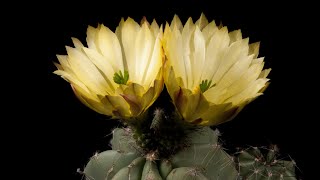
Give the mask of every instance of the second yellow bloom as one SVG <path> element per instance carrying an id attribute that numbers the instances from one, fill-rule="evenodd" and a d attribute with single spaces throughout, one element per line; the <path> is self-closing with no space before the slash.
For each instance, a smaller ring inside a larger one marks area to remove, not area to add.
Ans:
<path id="1" fill-rule="evenodd" d="M 261 95 L 269 79 L 266 78 L 270 71 L 270 69 L 263 70 L 264 62 L 264 58 L 258 58 L 259 43 L 248 44 L 249 38 L 243 39 L 240 30 L 229 32 L 226 27 L 217 27 L 214 21 L 209 23 L 205 16 L 202 14 L 199 20 L 194 23 L 190 17 L 184 27 L 177 15 L 175 16 L 170 26 L 166 24 L 164 35 L 164 48 L 167 60 L 165 66 L 165 73 L 164 78 L 167 89 L 177 109 L 185 120 L 194 124 L 207 125 L 216 125 L 230 120 L 247 104 L 260 95 Z"/>

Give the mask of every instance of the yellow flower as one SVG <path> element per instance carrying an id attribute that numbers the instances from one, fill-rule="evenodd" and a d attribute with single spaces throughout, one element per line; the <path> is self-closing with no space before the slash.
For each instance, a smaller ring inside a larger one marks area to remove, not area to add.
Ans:
<path id="1" fill-rule="evenodd" d="M 66 47 L 67 55 L 57 55 L 60 64 L 55 64 L 58 69 L 54 73 L 59 75 L 70 83 L 75 94 L 83 104 L 99 113 L 119 118 L 126 118 L 138 116 L 153 104 L 163 89 L 162 67 L 164 54 L 163 55 L 161 41 L 163 35 L 162 30 L 154 20 L 151 25 L 146 20 L 140 25 L 130 18 L 125 21 L 122 19 L 114 34 L 109 28 L 99 24 L 97 28 L 89 26 L 87 30 L 87 48 L 77 38 L 72 38 L 75 48 L 70 47 Z"/>
<path id="2" fill-rule="evenodd" d="M 243 39 L 240 30 L 229 32 L 226 27 L 217 27 L 213 20 L 210 24 L 203 14 L 194 24 L 191 18 L 188 19 L 187 23 L 183 26 L 178 16 L 174 17 L 170 26 L 167 22 L 164 33 L 164 48 L 167 59 L 165 66 L 164 78 L 167 89 L 174 103 L 184 120 L 195 124 L 206 125 L 216 125 L 232 119 L 235 115 L 241 111 L 244 106 L 263 93 L 269 79 L 266 78 L 271 69 L 262 70 L 264 65 L 264 58 L 258 58 L 259 43 L 248 44 L 249 38 Z"/>

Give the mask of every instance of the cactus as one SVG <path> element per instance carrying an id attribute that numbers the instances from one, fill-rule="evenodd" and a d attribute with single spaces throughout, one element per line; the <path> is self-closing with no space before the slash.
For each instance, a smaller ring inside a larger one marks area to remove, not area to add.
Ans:
<path id="1" fill-rule="evenodd" d="M 289 161 L 278 159 L 278 150 L 277 146 L 272 146 L 270 149 L 251 147 L 246 150 L 240 151 L 238 158 L 237 167 L 238 165 L 238 170 L 242 179 L 249 180 L 257 180 L 255 179 L 264 180 L 296 180 L 295 173 L 295 164 L 293 161 Z"/>
<path id="2" fill-rule="evenodd" d="M 133 120 L 127 127 L 114 129 L 111 144 L 112 149 L 95 155 L 90 159 L 83 172 L 87 180 L 121 180 L 126 179 L 135 180 L 159 180 L 163 179 L 172 180 L 178 180 L 191 179 L 200 180 L 204 179 L 243 180 L 274 180 L 278 179 L 289 180 L 295 180 L 295 166 L 294 162 L 278 159 L 278 150 L 276 146 L 266 150 L 252 147 L 242 151 L 237 155 L 235 159 L 225 152 L 218 139 L 220 134 L 218 130 L 213 130 L 209 127 L 205 127 L 195 126 L 191 127 L 179 121 L 179 117 L 176 115 L 174 120 L 165 116 L 163 111 L 156 110 L 151 121 L 141 121 L 141 119 Z M 150 119 L 150 114 L 142 118 Z"/>
<path id="3" fill-rule="evenodd" d="M 218 179 L 233 180 L 237 178 L 237 171 L 234 163 L 229 155 L 222 148 L 218 141 L 218 132 L 213 130 L 208 127 L 201 127 L 189 134 L 188 142 L 189 146 L 170 156 L 166 159 L 161 157 L 160 159 L 158 151 L 149 151 L 148 153 L 141 151 L 141 148 L 134 137 L 134 131 L 128 127 L 125 128 L 116 128 L 113 132 L 113 137 L 111 141 L 112 150 L 105 151 L 101 153 L 94 155 L 87 164 L 84 171 L 87 180 L 114 180 L 133 179 L 157 180 L 166 179 L 170 180 L 181 179 Z"/>

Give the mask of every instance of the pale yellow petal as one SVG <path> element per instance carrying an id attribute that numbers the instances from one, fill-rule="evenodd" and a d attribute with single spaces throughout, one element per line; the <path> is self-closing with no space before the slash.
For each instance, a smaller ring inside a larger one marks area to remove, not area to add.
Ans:
<path id="1" fill-rule="evenodd" d="M 72 85 L 71 86 L 77 98 L 85 105 L 91 109 L 101 114 L 110 115 L 112 115 L 106 111 L 108 109 L 105 109 L 99 101 L 96 101 L 92 99 L 85 97 L 77 90 L 80 90 Z"/>
<path id="2" fill-rule="evenodd" d="M 133 115 L 136 115 L 141 113 L 142 112 L 152 104 L 157 96 L 158 96 L 157 91 L 158 86 L 156 83 L 154 87 L 149 87 L 147 93 L 146 91 L 141 85 L 134 83 L 132 83 L 126 87 L 121 95 L 127 102 L 130 106 L 131 111 Z"/>
<path id="3" fill-rule="evenodd" d="M 137 32 L 140 30 L 140 26 L 134 20 L 130 18 L 129 18 L 123 23 L 121 31 L 121 38 L 124 52 L 125 56 L 126 64 L 128 69 L 130 79 L 135 79 L 135 71 L 136 65 L 135 67 L 136 61 L 136 57 L 135 53 L 136 51 L 135 44 Z"/>
<path id="4" fill-rule="evenodd" d="M 119 41 L 116 35 L 108 28 L 103 25 L 101 25 L 97 38 L 97 40 L 96 40 L 101 53 L 102 53 L 102 55 L 106 57 L 112 65 L 113 69 L 117 72 L 120 70 L 121 71 L 125 70 L 124 69 L 122 56 L 121 47 L 119 43 Z"/>
<path id="5" fill-rule="evenodd" d="M 197 22 L 194 24 L 198 26 L 200 30 L 204 30 L 202 29 L 208 25 L 208 21 L 204 14 L 202 12 L 200 18 L 196 21 Z"/>
<path id="6" fill-rule="evenodd" d="M 251 64 L 262 64 L 264 61 L 264 57 L 260 57 L 260 58 L 253 59 Z M 254 57 L 256 56 L 254 54 L 250 54 Z"/>
<path id="7" fill-rule="evenodd" d="M 98 29 L 91 26 L 88 26 L 87 31 L 87 39 L 86 37 L 87 44 L 90 49 L 97 49 L 96 46 L 96 37 L 98 33 Z"/>
<path id="8" fill-rule="evenodd" d="M 174 15 L 174 17 L 171 23 L 170 27 L 173 31 L 174 28 L 177 28 L 181 33 L 183 26 L 180 19 L 177 15 Z"/>
<path id="9" fill-rule="evenodd" d="M 80 40 L 76 38 L 73 37 L 71 38 L 74 45 L 76 49 L 80 50 L 84 47 Z"/>
<path id="10" fill-rule="evenodd" d="M 181 77 L 184 83 L 186 84 L 187 82 L 187 78 L 185 70 L 185 64 L 183 60 L 183 46 L 181 33 L 177 30 L 176 30 L 171 33 L 168 30 L 168 36 L 166 40 L 166 53 L 168 60 L 174 69 L 176 76 L 177 77 Z"/>
<path id="11" fill-rule="evenodd" d="M 211 102 L 215 104 L 218 104 L 224 101 L 222 100 L 225 100 L 227 95 L 228 95 L 228 89 L 218 85 L 217 85 L 213 87 L 208 89 L 208 90 L 203 93 L 206 98 Z"/>
<path id="12" fill-rule="evenodd" d="M 137 96 L 142 97 L 145 92 L 145 91 L 144 87 L 139 84 L 135 83 L 129 83 L 131 84 L 127 85 L 123 92 L 124 94 Z"/>
<path id="13" fill-rule="evenodd" d="M 222 77 L 226 72 L 239 58 L 243 53 L 245 47 L 243 46 L 241 41 L 238 41 L 234 43 L 224 51 L 221 61 L 219 64 L 218 68 L 213 77 L 212 80 L 214 83 L 218 83 Z M 245 54 L 246 56 L 246 53 Z"/>
<path id="14" fill-rule="evenodd" d="M 176 78 L 174 69 L 170 66 L 169 68 L 168 66 L 168 70 L 167 68 L 164 75 L 165 84 L 169 94 L 172 100 L 175 101 L 176 97 L 175 98 L 175 93 L 179 91 L 180 87 L 181 86 L 182 86 L 177 80 L 177 78 Z"/>
<path id="15" fill-rule="evenodd" d="M 120 96 L 116 96 L 106 95 L 106 101 L 107 99 L 112 106 L 114 110 L 113 111 L 114 116 L 121 117 L 125 118 L 128 117 L 132 116 L 130 110 L 129 112 L 130 107 L 128 103 L 124 100 L 124 98 Z"/>
<path id="16" fill-rule="evenodd" d="M 115 33 L 119 41 L 119 42 L 121 49 L 123 62 L 124 70 L 128 70 L 128 67 L 126 57 L 124 48 L 122 42 L 123 44 L 122 37 L 122 31 L 125 20 L 124 22 L 124 18 L 121 18 L 121 20 L 118 27 L 116 27 L 116 29 Z"/>
<path id="17" fill-rule="evenodd" d="M 248 87 L 249 84 L 256 80 L 261 72 L 263 65 L 261 64 L 254 64 L 249 67 L 249 68 L 241 77 L 230 86 L 228 88 L 228 94 L 226 95 L 226 99 L 227 98 L 231 97 L 241 92 Z"/>
<path id="18" fill-rule="evenodd" d="M 200 91 L 201 90 L 195 91 L 197 92 L 192 92 L 186 89 L 182 89 L 180 93 L 180 98 L 182 102 L 180 104 L 179 109 L 182 115 L 185 119 L 186 121 L 191 122 L 197 121 L 197 120 L 201 118 L 202 114 L 203 114 L 207 111 L 209 107 L 209 103 Z M 186 92 L 189 91 L 189 93 Z"/>
<path id="19" fill-rule="evenodd" d="M 119 40 L 119 41 L 121 45 L 122 40 L 121 39 L 122 35 L 122 31 L 123 25 L 125 21 L 124 22 L 124 18 L 121 18 L 121 19 L 118 26 L 116 28 L 115 33 L 117 36 Z"/>
<path id="20" fill-rule="evenodd" d="M 200 82 L 201 82 L 201 78 L 204 66 L 206 66 L 205 61 L 206 46 L 205 39 L 202 33 L 198 27 L 197 26 L 194 33 L 194 37 L 193 44 L 194 42 L 193 48 L 194 48 L 193 52 L 195 52 L 191 55 L 193 55 L 192 65 L 193 69 L 193 84 L 191 88 L 193 89 L 195 86 L 199 86 Z"/>
<path id="21" fill-rule="evenodd" d="M 171 40 L 169 39 L 172 38 L 172 31 L 169 24 L 167 23 L 166 23 L 163 35 L 163 48 L 165 48 L 166 50 L 167 46 L 167 42 Z M 169 51 L 165 51 L 165 53 L 169 53 Z"/>
<path id="22" fill-rule="evenodd" d="M 59 70 L 55 70 L 57 71 L 54 71 L 54 73 L 61 76 L 70 83 L 74 85 L 72 86 L 75 87 L 78 91 L 80 93 L 83 95 L 94 99 L 97 100 L 96 96 L 90 92 L 90 90 L 84 85 L 86 84 L 84 84 L 74 76 L 73 75 L 68 73 L 64 71 Z"/>
<path id="23" fill-rule="evenodd" d="M 70 47 L 66 47 L 68 55 L 69 55 L 69 62 L 72 69 L 78 78 L 88 87 L 93 91 L 98 94 L 106 94 L 106 87 L 108 86 L 104 78 L 93 63 L 82 53 L 79 51 L 75 49 Z"/>
<path id="24" fill-rule="evenodd" d="M 100 102 L 100 104 L 103 106 L 104 110 L 105 108 L 104 113 L 107 115 L 115 117 L 119 117 L 117 113 L 115 114 L 113 113 L 118 111 L 117 110 L 109 100 L 109 98 L 105 96 L 99 96 Z"/>
<path id="25" fill-rule="evenodd" d="M 53 63 L 56 67 L 58 70 L 63 70 L 63 68 L 60 64 L 53 62 Z"/>
<path id="26" fill-rule="evenodd" d="M 210 104 L 209 108 L 207 110 L 201 117 L 200 125 L 204 125 L 208 126 L 221 124 L 222 123 L 226 121 L 231 117 L 233 116 L 237 109 L 237 107 L 233 107 L 232 108 L 231 103 L 226 103 L 222 104 Z"/>
<path id="27" fill-rule="evenodd" d="M 228 47 L 229 43 L 229 38 L 228 33 L 226 28 L 222 28 L 215 33 L 214 34 L 210 40 L 210 42 L 206 50 L 206 59 L 205 64 L 208 65 L 204 67 L 202 75 L 202 80 L 209 79 L 211 80 L 216 72 L 222 60 L 224 53 L 225 49 Z"/>
<path id="28" fill-rule="evenodd" d="M 192 40 L 191 38 L 195 29 L 195 27 L 192 21 L 192 18 L 189 18 L 182 31 L 182 36 L 183 54 L 183 60 L 184 64 L 183 65 L 185 69 L 186 78 L 186 82 L 185 83 L 187 88 L 191 89 L 193 86 L 193 78 L 192 73 L 193 75 L 192 64 L 194 56 L 192 54 L 194 50 L 193 38 Z"/>
<path id="29" fill-rule="evenodd" d="M 204 37 L 205 37 L 206 45 L 207 47 L 209 43 L 211 38 L 212 37 L 214 33 L 216 33 L 218 29 L 215 23 L 215 21 L 210 22 L 207 26 L 206 25 L 202 31 Z"/>
<path id="30" fill-rule="evenodd" d="M 254 59 L 256 59 L 258 57 L 259 53 L 260 42 L 255 42 L 257 43 L 253 43 L 249 45 L 249 55 L 254 54 Z"/>
<path id="31" fill-rule="evenodd" d="M 143 79 L 142 84 L 148 87 L 150 87 L 155 79 L 157 78 L 158 73 L 162 66 L 163 56 L 164 56 L 162 50 L 161 45 L 161 41 L 159 37 L 158 37 L 155 42 L 151 57 L 149 64 L 146 68 L 145 73 L 143 76 Z"/>
<path id="32" fill-rule="evenodd" d="M 156 91 L 155 87 L 150 87 L 145 94 L 143 94 L 142 98 L 141 96 L 142 111 L 143 111 L 150 107 L 154 101 L 154 99 L 156 96 Z"/>
<path id="33" fill-rule="evenodd" d="M 269 79 L 262 78 L 264 79 L 259 79 L 255 81 L 250 83 L 247 88 L 240 93 L 232 97 L 225 102 L 231 102 L 236 105 L 241 103 L 248 99 L 257 97 L 258 96 L 262 94 L 263 93 L 259 93 L 259 92 L 265 85 L 268 80 Z"/>
<path id="34" fill-rule="evenodd" d="M 100 54 L 96 51 L 92 49 L 84 48 L 83 49 L 83 50 L 91 61 L 92 61 L 99 70 L 108 84 L 107 88 L 108 94 L 113 94 L 117 85 L 113 80 L 113 75 L 114 77 L 115 72 L 111 65 L 109 60 L 105 57 Z"/>
<path id="35" fill-rule="evenodd" d="M 236 63 L 234 63 L 230 69 L 228 71 L 221 79 L 216 85 L 216 87 L 223 88 L 229 87 L 232 83 L 239 79 L 248 69 L 253 57 L 253 55 L 251 56 L 244 56 L 240 58 L 239 59 Z"/>
<path id="36" fill-rule="evenodd" d="M 154 37 L 157 37 L 160 32 L 160 30 L 159 26 L 156 21 L 155 19 L 154 19 L 151 24 L 150 29 L 152 32 Z"/>
<path id="37" fill-rule="evenodd" d="M 242 35 L 241 30 L 236 30 L 229 33 L 230 40 L 230 44 L 234 42 L 242 40 Z"/>
<path id="38" fill-rule="evenodd" d="M 157 98 L 158 98 L 164 87 L 164 79 L 158 79 L 160 80 L 155 80 L 153 86 L 155 90 L 154 96 L 151 103 L 155 102 Z M 162 71 L 161 69 L 161 73 L 162 75 Z"/>
<path id="39" fill-rule="evenodd" d="M 153 36 L 146 23 L 144 23 L 141 28 L 137 35 L 135 43 L 135 60 L 136 58 L 135 67 L 136 71 L 135 72 L 135 78 L 130 80 L 134 82 L 142 82 L 144 74 L 145 74 L 148 69 L 150 62 L 152 54 L 153 48 L 154 50 L 155 39 Z"/>
<path id="40" fill-rule="evenodd" d="M 266 78 L 269 74 L 271 72 L 271 68 L 267 69 L 266 69 L 261 72 L 258 78 Z"/>
<path id="41" fill-rule="evenodd" d="M 68 61 L 68 56 L 66 55 L 56 55 L 59 62 L 63 69 L 68 72 L 71 70 L 70 67 L 70 65 Z"/>

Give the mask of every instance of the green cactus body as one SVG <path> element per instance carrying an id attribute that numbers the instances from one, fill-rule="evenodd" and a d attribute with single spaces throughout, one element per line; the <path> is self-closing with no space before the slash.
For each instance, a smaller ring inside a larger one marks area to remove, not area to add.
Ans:
<path id="1" fill-rule="evenodd" d="M 117 180 L 122 179 L 124 180 L 129 179 L 138 179 L 140 178 L 142 174 L 142 170 L 144 166 L 145 162 L 145 159 L 141 157 L 139 157 L 134 160 L 127 166 L 125 166 L 116 173 L 112 178 L 112 180 Z M 104 179 L 108 179 L 110 178 L 106 178 Z"/>
<path id="2" fill-rule="evenodd" d="M 113 150 L 108 150 L 110 151 L 105 151 L 96 155 L 95 155 L 91 158 L 84 171 L 85 175 L 88 180 L 96 180 L 100 179 L 102 180 L 106 179 L 110 179 L 119 171 L 124 167 L 127 167 L 134 160 L 138 157 L 136 154 L 132 153 L 124 153 L 119 151 Z"/>
<path id="3" fill-rule="evenodd" d="M 170 172 L 171 172 L 173 168 L 172 167 L 172 163 L 168 160 L 162 160 L 164 161 L 160 161 L 158 164 L 160 165 L 158 165 L 159 169 L 159 174 L 160 172 L 161 177 L 167 177 Z"/>
<path id="4" fill-rule="evenodd" d="M 157 166 L 155 162 L 147 160 L 144 166 L 143 170 L 142 177 L 141 179 L 146 180 L 162 180 L 162 178 L 160 174 Z"/>
<path id="5" fill-rule="evenodd" d="M 207 127 L 192 133 L 191 136 L 191 146 L 174 155 L 169 159 L 158 160 L 155 155 L 155 153 L 150 153 L 146 155 L 139 154 L 134 140 L 130 134 L 130 129 L 120 129 L 118 128 L 113 131 L 114 136 L 111 142 L 113 150 L 106 151 L 96 155 L 91 158 L 84 171 L 87 180 L 123 180 L 127 179 L 134 180 L 157 180 L 166 179 L 170 180 L 195 179 L 216 179 L 235 180 L 237 177 L 237 172 L 234 164 L 231 158 L 222 148 L 218 143 L 218 139 L 216 132 Z"/>
<path id="6" fill-rule="evenodd" d="M 201 170 L 197 169 L 198 168 L 188 167 L 179 167 L 181 168 L 177 168 L 173 169 L 167 177 L 167 180 L 207 180 L 208 178 L 202 174 Z"/>
<path id="7" fill-rule="evenodd" d="M 192 134 L 191 145 L 189 148 L 182 151 L 175 155 L 172 159 L 172 163 L 174 168 L 185 167 L 189 167 L 189 172 L 202 172 L 199 175 L 207 177 L 207 179 L 214 179 L 235 180 L 238 174 L 236 170 L 234 162 L 232 158 L 224 151 L 222 147 L 218 142 L 217 130 L 216 132 L 212 130 L 208 127 L 206 127 L 199 131 Z M 179 168 L 178 172 L 182 172 L 183 170 Z"/>
<path id="8" fill-rule="evenodd" d="M 292 161 L 288 161 L 277 159 L 277 149 L 273 148 L 267 151 L 267 153 L 262 153 L 259 148 L 253 147 L 241 152 L 238 157 L 238 169 L 240 174 L 243 179 L 248 180 L 296 180 L 295 171 L 295 166 Z"/>
<path id="9" fill-rule="evenodd" d="M 113 150 L 116 150 L 125 153 L 129 153 L 129 152 L 137 154 L 139 154 L 136 143 L 135 139 L 132 136 L 131 129 L 127 128 L 117 128 L 113 130 L 113 136 L 111 140 L 111 145 Z"/>

